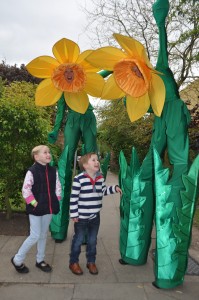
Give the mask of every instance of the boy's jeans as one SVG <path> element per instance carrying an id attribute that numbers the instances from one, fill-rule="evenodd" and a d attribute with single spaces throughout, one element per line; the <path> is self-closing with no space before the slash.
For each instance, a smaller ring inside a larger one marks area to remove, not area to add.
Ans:
<path id="1" fill-rule="evenodd" d="M 99 230 L 100 222 L 100 214 L 97 214 L 96 218 L 89 220 L 81 219 L 80 218 L 78 222 L 74 223 L 74 230 L 75 232 L 73 238 L 71 247 L 70 260 L 70 264 L 77 263 L 79 262 L 79 256 L 81 252 L 81 246 L 83 242 L 85 235 L 87 235 L 87 244 L 86 251 L 87 263 L 95 263 L 96 255 L 97 235 Z"/>
<path id="2" fill-rule="evenodd" d="M 39 263 L 44 260 L 45 254 L 46 243 L 49 226 L 50 223 L 52 218 L 52 214 L 49 214 L 41 216 L 35 216 L 30 214 L 29 216 L 30 226 L 30 234 L 19 249 L 17 254 L 15 255 L 14 259 L 14 263 L 19 266 L 24 262 L 26 255 L 33 245 L 37 243 L 37 252 L 36 261 Z"/>

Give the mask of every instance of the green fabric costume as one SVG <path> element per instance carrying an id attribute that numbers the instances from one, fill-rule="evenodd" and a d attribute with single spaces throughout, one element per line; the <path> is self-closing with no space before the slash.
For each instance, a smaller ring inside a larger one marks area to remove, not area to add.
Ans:
<path id="1" fill-rule="evenodd" d="M 55 143 L 57 139 L 60 127 L 67 112 L 67 118 L 65 127 L 64 132 L 64 148 L 60 158 L 58 162 L 58 168 L 59 176 L 62 187 L 62 198 L 60 202 L 60 211 L 57 215 L 53 215 L 53 217 L 50 226 L 51 236 L 58 242 L 62 242 L 67 237 L 67 233 L 69 221 L 69 204 L 72 180 L 72 167 L 75 153 L 79 141 L 82 140 L 84 147 L 84 154 L 91 152 L 97 152 L 97 143 L 96 136 L 97 138 L 96 120 L 95 116 L 93 112 L 93 108 L 90 103 L 87 110 L 84 115 L 74 111 L 67 106 L 63 95 L 59 100 L 57 105 L 57 109 L 56 118 L 54 126 L 53 131 L 49 133 L 48 138 L 49 143 Z M 101 168 L 104 178 L 106 178 L 110 157 L 108 152 L 104 159 L 101 163 Z M 103 77 L 107 76 L 112 72 L 104 70 L 98 73 Z"/>
<path id="2" fill-rule="evenodd" d="M 96 133 L 97 135 L 96 126 L 96 120 L 95 116 L 93 112 L 93 108 L 90 104 L 85 114 L 81 114 L 74 111 L 67 107 L 65 100 L 63 95 L 58 102 L 56 118 L 54 127 L 53 131 L 49 133 L 48 137 L 49 143 L 54 143 L 57 139 L 58 133 L 67 110 L 67 118 L 65 127 L 64 132 L 64 147 L 63 152 L 59 160 L 58 165 L 58 170 L 60 179 L 62 186 L 62 198 L 60 202 L 60 211 L 57 215 L 53 215 L 53 217 L 50 225 L 50 229 L 52 237 L 57 241 L 62 241 L 66 238 L 67 234 L 68 227 L 69 221 L 69 203 L 72 179 L 72 166 L 76 149 L 78 144 L 79 140 L 82 139 L 84 146 L 84 153 L 93 152 L 97 152 Z"/>
<path id="3" fill-rule="evenodd" d="M 155 276 L 154 285 L 160 288 L 172 288 L 179 285 L 183 282 L 188 260 L 188 250 L 190 242 L 191 231 L 196 200 L 198 191 L 197 187 L 199 164 L 199 157 L 197 157 L 190 168 L 188 158 L 189 152 L 188 125 L 190 120 L 190 116 L 186 106 L 180 98 L 177 86 L 168 64 L 167 41 L 165 22 L 169 9 L 169 4 L 168 0 L 157 0 L 153 6 L 153 13 L 159 32 L 159 43 L 160 45 L 156 69 L 162 73 L 161 78 L 163 79 L 166 89 L 166 99 L 161 117 L 155 117 L 151 145 L 148 153 L 141 167 L 140 166 L 135 149 L 133 149 L 131 163 L 128 167 L 124 156 L 121 152 L 120 159 L 120 166 L 121 170 L 119 179 L 123 192 L 120 209 L 121 213 L 120 240 L 120 251 L 123 263 L 127 263 L 135 265 L 140 265 L 146 263 L 151 240 L 151 233 L 153 225 L 153 217 L 156 225 L 156 239 L 155 262 L 154 270 Z M 161 159 L 164 155 L 167 148 L 169 160 L 172 166 L 172 172 L 163 168 Z"/>

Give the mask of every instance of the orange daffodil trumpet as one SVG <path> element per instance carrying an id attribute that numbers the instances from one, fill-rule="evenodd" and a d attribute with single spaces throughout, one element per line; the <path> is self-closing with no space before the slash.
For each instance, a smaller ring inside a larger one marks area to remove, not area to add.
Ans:
<path id="1" fill-rule="evenodd" d="M 118 34 L 113 35 L 122 48 L 122 50 L 110 46 L 101 48 L 96 50 L 87 57 L 86 60 L 93 65 L 102 69 L 114 72 L 109 77 L 106 82 L 103 89 L 101 98 L 107 100 L 115 100 L 126 96 L 126 104 L 129 117 L 132 122 L 142 117 L 148 110 L 151 105 L 155 115 L 160 116 L 162 111 L 165 99 L 165 87 L 163 81 L 158 74 L 161 74 L 152 67 L 145 50 L 142 44 L 135 40 L 135 39 Z"/>
<path id="2" fill-rule="evenodd" d="M 89 102 L 88 94 L 94 97 L 100 97 L 104 84 L 104 80 L 101 75 L 95 73 L 101 69 L 95 67 L 85 60 L 92 52 L 92 50 L 88 50 L 81 53 L 78 44 L 68 39 L 64 38 L 55 43 L 52 49 L 54 57 L 46 56 L 40 56 L 31 61 L 26 67 L 30 74 L 36 77 L 45 79 L 38 85 L 35 96 L 35 103 L 39 106 L 49 106 L 55 104 L 61 97 L 63 93 L 67 105 L 74 111 L 84 114 L 88 108 Z"/>

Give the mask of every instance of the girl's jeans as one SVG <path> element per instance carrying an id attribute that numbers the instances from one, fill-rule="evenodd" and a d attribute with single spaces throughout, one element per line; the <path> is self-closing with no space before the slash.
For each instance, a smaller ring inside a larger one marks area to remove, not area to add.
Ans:
<path id="1" fill-rule="evenodd" d="M 35 216 L 30 214 L 29 216 L 30 228 L 30 234 L 20 247 L 17 254 L 14 257 L 14 263 L 19 266 L 24 262 L 26 255 L 31 248 L 31 247 L 37 243 L 37 250 L 36 261 L 39 263 L 43 261 L 45 256 L 45 252 L 47 236 L 50 222 L 51 222 L 52 214 L 49 214 L 41 216 Z"/>
<path id="2" fill-rule="evenodd" d="M 74 234 L 71 247 L 70 260 L 70 264 L 77 263 L 79 262 L 79 256 L 81 252 L 81 246 L 84 240 L 86 234 L 87 238 L 87 242 L 86 253 L 87 263 L 95 263 L 96 255 L 97 235 L 99 230 L 100 222 L 100 214 L 97 214 L 96 218 L 89 220 L 81 219 L 80 218 L 78 222 L 74 223 Z"/>

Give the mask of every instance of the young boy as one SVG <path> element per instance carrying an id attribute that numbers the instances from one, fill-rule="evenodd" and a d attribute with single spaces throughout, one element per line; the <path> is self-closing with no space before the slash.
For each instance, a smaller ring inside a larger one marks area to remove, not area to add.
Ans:
<path id="1" fill-rule="evenodd" d="M 106 187 L 102 173 L 99 173 L 100 165 L 97 155 L 94 153 L 88 153 L 80 158 L 80 166 L 85 171 L 74 177 L 70 201 L 70 216 L 74 223 L 74 233 L 71 248 L 69 268 L 74 274 L 79 275 L 84 274 L 79 264 L 79 256 L 81 252 L 81 247 L 85 234 L 87 235 L 87 246 L 86 251 L 87 263 L 87 267 L 90 273 L 94 275 L 99 274 L 95 264 L 96 256 L 96 252 L 97 236 L 100 224 L 100 211 L 102 207 L 102 199 L 103 195 L 109 195 L 117 192 L 121 193 L 121 190 L 118 185 Z"/>
<path id="2" fill-rule="evenodd" d="M 23 185 L 22 192 L 24 198 L 26 202 L 26 211 L 29 216 L 30 228 L 30 234 L 19 249 L 16 255 L 10 260 L 18 273 L 28 273 L 29 269 L 25 266 L 24 261 L 27 254 L 33 245 L 37 243 L 36 267 L 45 272 L 51 272 L 51 266 L 44 261 L 47 235 L 52 216 L 52 214 L 57 214 L 59 211 L 59 201 L 61 198 L 61 186 L 56 169 L 50 166 L 51 156 L 49 148 L 44 145 L 40 145 L 33 148 L 32 153 L 32 158 L 34 159 L 35 163 L 31 166 L 26 174 Z"/>

